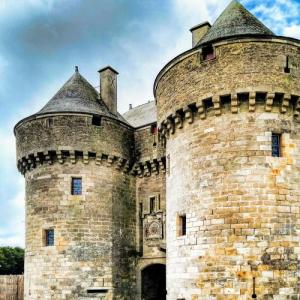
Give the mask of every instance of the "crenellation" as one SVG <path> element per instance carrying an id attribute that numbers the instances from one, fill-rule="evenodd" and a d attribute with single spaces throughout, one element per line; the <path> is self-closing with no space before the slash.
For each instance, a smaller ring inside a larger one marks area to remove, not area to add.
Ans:
<path id="1" fill-rule="evenodd" d="M 281 107 L 281 113 L 286 113 L 290 105 L 291 97 L 291 95 L 289 94 L 284 94 L 283 97 Z"/>
<path id="2" fill-rule="evenodd" d="M 266 102 L 265 111 L 267 112 L 271 112 L 272 110 L 273 102 L 275 97 L 275 93 L 271 93 L 269 92 L 267 93 Z"/>
<path id="3" fill-rule="evenodd" d="M 300 99 L 299 78 L 300 42 L 294 39 L 276 36 L 236 1 L 232 1 L 213 25 L 207 27 L 192 48 L 170 61 L 159 73 L 154 84 L 154 100 L 130 109 L 122 117 L 117 111 L 116 71 L 110 66 L 101 69 L 101 95 L 80 75 L 77 66 L 74 74 L 52 99 L 37 113 L 19 122 L 15 127 L 17 146 L 17 166 L 26 180 L 26 227 L 25 300 L 51 299 L 60 300 L 98 299 L 109 300 L 134 299 L 206 300 L 237 299 L 295 299 L 299 296 L 300 226 Z M 47 245 L 46 235 L 54 229 L 54 244 Z"/>
<path id="4" fill-rule="evenodd" d="M 280 95 L 280 93 L 272 92 L 252 92 L 248 93 L 239 91 L 239 93 L 235 93 L 231 94 L 230 109 L 223 107 L 221 110 L 221 103 L 220 99 L 223 98 L 229 97 L 228 94 L 223 94 L 219 96 L 218 100 L 214 100 L 214 116 L 218 116 L 225 113 L 230 112 L 233 114 L 238 113 L 242 111 L 239 107 L 241 103 L 248 103 L 249 105 L 248 112 L 255 112 L 257 108 L 259 110 L 263 104 L 265 108 L 264 110 L 269 113 L 272 113 L 274 109 L 274 99 L 276 99 L 276 95 Z M 183 125 L 185 121 L 190 124 L 194 122 L 194 118 L 199 118 L 202 120 L 206 119 L 207 115 L 205 112 L 205 107 L 203 104 L 206 99 L 202 99 L 201 104 L 194 105 L 198 110 L 192 110 L 189 105 L 181 109 L 184 113 L 182 117 L 178 112 L 174 113 L 161 123 L 159 129 L 162 139 L 166 138 L 175 133 L 176 129 L 182 129 Z M 290 95 L 285 94 L 285 96 L 282 94 L 285 100 L 281 101 L 281 105 L 280 112 L 283 114 L 292 110 L 296 119 L 298 107 L 298 102 L 296 102 L 295 106 L 291 106 L 291 100 L 292 96 Z M 293 97 L 298 99 L 300 96 L 293 96 Z M 212 117 L 211 115 L 208 116 Z"/>
<path id="5" fill-rule="evenodd" d="M 268 40 L 252 37 L 212 41 L 208 60 L 204 56 L 206 49 L 202 51 L 202 60 L 199 64 L 198 49 L 193 49 L 174 59 L 159 73 L 154 87 L 158 108 L 158 121 L 162 128 L 171 112 L 175 123 L 177 111 L 183 110 L 182 126 L 175 126 L 175 132 L 170 134 L 165 130 L 161 131 L 162 139 L 165 139 L 168 164 L 168 174 L 166 178 L 167 227 L 167 279 L 168 299 L 249 299 L 253 293 L 253 279 L 255 283 L 256 298 L 285 299 L 289 295 L 299 295 L 297 268 L 299 257 L 294 255 L 295 247 L 299 246 L 298 216 L 299 162 L 297 151 L 299 147 L 298 94 L 297 81 L 300 77 L 299 71 L 294 69 L 293 77 L 285 73 L 281 65 L 281 55 L 287 51 L 292 52 L 295 60 L 299 60 L 299 45 L 284 41 L 284 47 L 278 40 Z M 186 234 L 179 237 L 178 216 L 186 214 Z M 191 115 L 187 108 L 194 104 L 190 101 L 196 94 L 199 99 Z M 233 2 L 228 6 L 234 10 L 240 5 Z M 199 44 L 199 48 L 208 46 Z"/>

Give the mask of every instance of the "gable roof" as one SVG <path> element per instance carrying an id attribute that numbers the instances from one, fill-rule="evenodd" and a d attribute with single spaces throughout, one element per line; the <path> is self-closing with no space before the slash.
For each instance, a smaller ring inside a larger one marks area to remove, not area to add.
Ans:
<path id="1" fill-rule="evenodd" d="M 213 25 L 199 42 L 198 45 L 213 41 L 222 38 L 245 35 L 261 35 L 272 36 L 275 34 L 269 29 L 253 15 L 241 4 L 236 0 L 231 1 L 231 2 L 217 19 Z"/>
<path id="2" fill-rule="evenodd" d="M 123 116 L 130 125 L 136 128 L 141 127 L 157 122 L 157 116 L 156 112 L 157 112 L 156 108 L 155 101 L 150 101 L 150 102 L 143 104 L 131 109 L 123 114 Z"/>

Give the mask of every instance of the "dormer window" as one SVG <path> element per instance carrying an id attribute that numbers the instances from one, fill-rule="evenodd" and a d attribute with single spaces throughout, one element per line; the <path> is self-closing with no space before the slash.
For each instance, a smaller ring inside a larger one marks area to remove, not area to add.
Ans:
<path id="1" fill-rule="evenodd" d="M 215 55 L 215 51 L 212 45 L 211 45 L 204 47 L 202 50 L 202 60 L 205 61 L 214 59 L 216 57 Z"/>

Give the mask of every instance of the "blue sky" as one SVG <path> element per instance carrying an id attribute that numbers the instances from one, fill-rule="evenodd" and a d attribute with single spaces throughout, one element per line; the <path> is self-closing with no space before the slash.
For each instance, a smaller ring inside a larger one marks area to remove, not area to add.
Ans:
<path id="1" fill-rule="evenodd" d="M 230 1 L 226 0 L 18 0 L 0 0 L 0 158 L 1 173 L 0 190 L 0 245 L 24 245 L 24 178 L 16 171 L 15 152 L 15 143 L 13 133 L 13 126 L 18 120 L 39 110 L 54 94 L 72 74 L 75 64 L 79 66 L 81 74 L 95 86 L 99 86 L 97 70 L 109 64 L 119 71 L 118 86 L 118 103 L 120 112 L 126 111 L 130 102 L 134 106 L 153 99 L 152 87 L 155 76 L 165 63 L 181 52 L 191 47 L 191 35 L 188 28 L 207 20 L 212 23 Z M 241 0 L 243 4 L 277 34 L 300 38 L 300 0 Z"/>

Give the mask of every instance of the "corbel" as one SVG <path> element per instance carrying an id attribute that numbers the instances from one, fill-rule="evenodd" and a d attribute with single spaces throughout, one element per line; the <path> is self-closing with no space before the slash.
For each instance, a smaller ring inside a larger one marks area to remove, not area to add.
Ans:
<path id="1" fill-rule="evenodd" d="M 183 109 L 184 114 L 185 118 L 188 122 L 190 124 L 192 124 L 194 120 L 193 113 L 190 107 L 186 106 Z"/>
<path id="2" fill-rule="evenodd" d="M 231 96 L 231 113 L 235 113 L 234 114 L 238 113 L 238 97 L 237 93 L 232 93 Z"/>
<path id="3" fill-rule="evenodd" d="M 174 121 L 175 128 L 178 127 L 176 128 L 181 129 L 183 126 L 183 121 L 182 116 L 178 113 L 176 113 L 172 115 L 172 117 Z"/>
<path id="4" fill-rule="evenodd" d="M 221 114 L 221 110 L 220 97 L 218 96 L 214 96 L 212 99 L 212 100 L 214 107 L 215 116 L 220 116 Z"/>
<path id="5" fill-rule="evenodd" d="M 267 112 L 271 112 L 272 110 L 272 108 L 275 96 L 275 93 L 272 93 L 268 92 L 266 97 L 266 101 L 265 110 Z"/>
<path id="6" fill-rule="evenodd" d="M 256 96 L 256 92 L 250 92 L 249 95 L 249 112 L 255 112 Z"/>
<path id="7" fill-rule="evenodd" d="M 198 112 L 200 119 L 202 119 L 202 120 L 206 118 L 205 108 L 202 100 L 200 100 L 200 101 L 196 103 L 197 112 Z"/>
<path id="8" fill-rule="evenodd" d="M 284 113 L 282 114 L 286 113 L 290 103 L 291 97 L 291 95 L 289 94 L 284 94 L 281 107 L 281 113 Z"/>
<path id="9" fill-rule="evenodd" d="M 88 164 L 89 162 L 89 156 L 87 151 L 84 151 L 83 154 L 83 162 L 84 164 Z"/>

